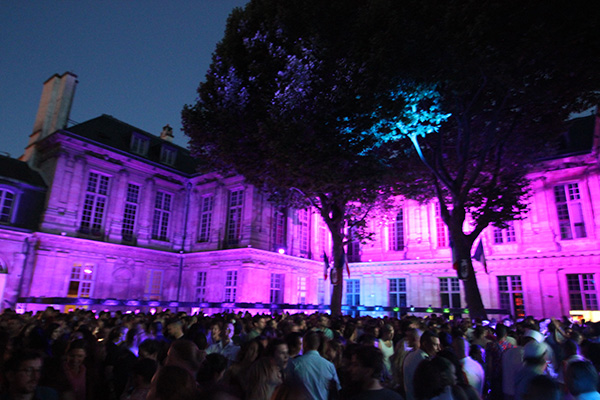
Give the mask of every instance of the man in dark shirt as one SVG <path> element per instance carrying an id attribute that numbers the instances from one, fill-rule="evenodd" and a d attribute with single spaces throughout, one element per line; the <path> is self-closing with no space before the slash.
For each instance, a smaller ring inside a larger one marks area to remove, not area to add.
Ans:
<path id="1" fill-rule="evenodd" d="M 0 395 L 0 399 L 5 400 L 58 400 L 58 394 L 52 389 L 38 386 L 42 369 L 42 356 L 38 353 L 32 350 L 19 350 L 5 363 L 5 369 L 8 385 L 8 389 L 7 393 Z"/>
<path id="2" fill-rule="evenodd" d="M 361 387 L 362 391 L 355 396 L 351 397 L 351 400 L 402 400 L 402 397 L 397 393 L 389 389 L 385 388 L 381 385 L 381 377 L 384 367 L 382 351 L 372 346 L 360 346 L 352 356 L 349 371 L 350 371 L 351 379 Z"/>

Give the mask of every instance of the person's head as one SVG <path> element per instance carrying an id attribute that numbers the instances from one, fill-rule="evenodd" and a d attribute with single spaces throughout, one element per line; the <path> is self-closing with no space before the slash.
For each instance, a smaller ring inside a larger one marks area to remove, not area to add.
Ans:
<path id="1" fill-rule="evenodd" d="M 573 396 L 577 396 L 583 393 L 593 392 L 597 390 L 598 382 L 598 373 L 592 364 L 586 361 L 576 361 L 568 364 L 565 374 L 565 382 L 569 391 Z"/>
<path id="2" fill-rule="evenodd" d="M 532 379 L 529 383 L 523 396 L 523 400 L 561 400 L 561 393 L 557 384 L 552 378 L 546 375 L 538 375 Z"/>
<path id="3" fill-rule="evenodd" d="M 351 357 L 350 367 L 349 371 L 352 379 L 354 382 L 359 383 L 363 386 L 371 382 L 375 379 L 379 379 L 384 368 L 383 359 L 383 353 L 377 348 L 369 346 L 359 346 Z"/>
<path id="4" fill-rule="evenodd" d="M 171 365 L 183 368 L 189 372 L 191 376 L 195 377 L 206 355 L 190 340 L 181 339 L 173 342 L 168 350 L 166 359 L 165 360 L 165 365 Z"/>
<path id="5" fill-rule="evenodd" d="M 248 398 L 253 399 L 268 399 L 275 388 L 282 383 L 282 376 L 279 368 L 270 357 L 262 357 L 252 364 L 248 372 L 247 379 L 251 384 L 249 388 Z"/>
<path id="6" fill-rule="evenodd" d="M 141 358 L 134 363 L 132 367 L 132 374 L 134 383 L 136 387 L 150 385 L 152 378 L 156 372 L 157 368 L 157 363 L 155 360 L 147 358 Z"/>
<path id="7" fill-rule="evenodd" d="M 165 365 L 159 369 L 152 379 L 150 390 L 147 397 L 148 400 L 192 400 L 196 398 L 197 392 L 195 379 L 181 367 L 173 365 Z"/>
<path id="8" fill-rule="evenodd" d="M 82 366 L 85 359 L 87 355 L 86 347 L 87 347 L 85 340 L 81 339 L 76 339 L 69 343 L 66 352 L 66 361 L 67 365 L 70 369 L 77 370 Z"/>
<path id="9" fill-rule="evenodd" d="M 535 366 L 541 366 L 546 365 L 546 359 L 547 349 L 545 343 L 539 343 L 535 340 L 531 340 L 524 345 L 523 350 L 523 360 L 526 365 Z"/>
<path id="10" fill-rule="evenodd" d="M 214 343 L 215 342 L 221 340 L 222 328 L 222 322 L 216 319 L 212 320 L 212 321 L 210 325 L 210 329 L 211 337 Z"/>
<path id="11" fill-rule="evenodd" d="M 285 336 L 285 340 L 288 346 L 288 350 L 291 358 L 301 353 L 303 345 L 303 335 L 299 332 L 292 332 Z"/>
<path id="12" fill-rule="evenodd" d="M 570 339 L 569 339 L 564 342 L 562 346 L 563 348 L 565 358 L 576 355 L 579 353 L 579 348 L 577 344 L 574 340 Z"/>
<path id="13" fill-rule="evenodd" d="M 406 333 L 406 336 L 407 346 L 413 349 L 419 349 L 420 347 L 420 339 L 422 335 L 422 331 L 419 329 L 413 328 L 409 328 Z"/>
<path id="14" fill-rule="evenodd" d="M 184 335 L 183 328 L 183 321 L 177 318 L 170 320 L 167 324 L 167 334 L 176 339 L 178 339 Z"/>
<path id="15" fill-rule="evenodd" d="M 238 353 L 237 360 L 242 363 L 248 365 L 255 361 L 261 354 L 263 349 L 262 346 L 258 340 L 255 339 L 250 341 L 243 343 Z"/>
<path id="16" fill-rule="evenodd" d="M 11 393 L 24 395 L 34 393 L 38 385 L 42 369 L 43 362 L 41 353 L 32 350 L 24 349 L 15 352 L 5 363 L 5 369 L 6 377 L 9 387 Z"/>
<path id="17" fill-rule="evenodd" d="M 198 373 L 197 378 L 198 382 L 202 384 L 208 385 L 217 383 L 222 377 L 227 367 L 228 362 L 226 357 L 221 354 L 217 353 L 212 353 L 207 355 L 205 360 L 202 364 Z"/>
<path id="18" fill-rule="evenodd" d="M 253 317 L 252 321 L 253 329 L 254 329 L 260 332 L 265 329 L 266 325 L 266 317 L 258 314 Z"/>
<path id="19" fill-rule="evenodd" d="M 140 343 L 138 348 L 139 350 L 139 358 L 147 358 L 152 359 L 156 361 L 158 358 L 158 354 L 161 348 L 159 341 L 152 339 L 145 339 Z"/>
<path id="20" fill-rule="evenodd" d="M 222 334 L 222 339 L 229 338 L 227 339 L 231 340 L 235 334 L 235 326 L 233 323 L 229 322 L 224 324 L 224 331 Z"/>
<path id="21" fill-rule="evenodd" d="M 283 339 L 275 339 L 271 340 L 266 349 L 266 355 L 272 358 L 275 363 L 277 364 L 280 369 L 284 369 L 287 365 L 289 358 L 289 352 L 287 343 Z"/>
<path id="22" fill-rule="evenodd" d="M 460 336 L 459 337 L 455 337 L 452 342 L 452 345 L 453 349 L 459 360 L 464 358 L 468 356 L 469 354 L 469 345 L 467 341 L 464 337 Z"/>
<path id="23" fill-rule="evenodd" d="M 303 343 L 303 349 L 305 354 L 308 351 L 314 350 L 318 350 L 321 343 L 321 339 L 319 333 L 314 331 L 310 331 L 304 336 Z"/>
<path id="24" fill-rule="evenodd" d="M 508 334 L 508 330 L 506 326 L 503 324 L 499 323 L 496 327 L 495 334 L 496 332 L 496 337 L 498 340 L 502 340 L 506 338 Z"/>
<path id="25" fill-rule="evenodd" d="M 320 328 L 324 328 L 328 327 L 330 322 L 329 317 L 328 315 L 321 315 L 319 318 L 318 323 L 318 325 Z"/>
<path id="26" fill-rule="evenodd" d="M 424 351 L 430 356 L 435 356 L 440 350 L 440 341 L 438 336 L 432 331 L 426 331 L 421 335 L 420 342 L 420 348 Z"/>
<path id="27" fill-rule="evenodd" d="M 394 336 L 394 329 L 392 325 L 390 324 L 386 324 L 381 328 L 380 335 L 382 340 L 392 340 Z"/>
<path id="28" fill-rule="evenodd" d="M 441 357 L 434 357 L 436 358 L 422 360 L 415 371 L 414 380 L 415 395 L 417 399 L 429 399 L 437 396 L 441 394 L 446 386 L 453 386 L 456 381 L 456 373 L 454 365 L 448 359 Z"/>

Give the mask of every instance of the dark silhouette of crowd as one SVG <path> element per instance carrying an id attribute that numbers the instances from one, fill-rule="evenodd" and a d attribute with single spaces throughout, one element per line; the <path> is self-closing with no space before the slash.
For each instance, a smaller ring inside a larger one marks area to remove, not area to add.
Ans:
<path id="1" fill-rule="evenodd" d="M 399 400 L 461 400 L 465 399 L 506 400 L 600 400 L 598 372 L 600 365 L 600 323 L 574 322 L 566 318 L 539 320 L 529 317 L 519 320 L 486 321 L 429 314 L 425 317 L 411 316 L 374 318 L 344 316 L 333 318 L 326 314 L 252 315 L 248 312 L 196 315 L 166 310 L 158 313 L 95 312 L 84 310 L 62 313 L 50 307 L 43 312 L 18 314 L 7 308 L 0 316 L 0 400 L 40 400 L 55 399 L 78 400 L 193 400 L 197 399 L 250 400 Z"/>

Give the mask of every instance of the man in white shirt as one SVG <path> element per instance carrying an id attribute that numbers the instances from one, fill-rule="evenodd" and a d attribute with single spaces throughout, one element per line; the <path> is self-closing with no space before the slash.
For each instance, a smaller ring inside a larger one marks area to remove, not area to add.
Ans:
<path id="1" fill-rule="evenodd" d="M 485 375 L 483 367 L 469 355 L 469 344 L 465 338 L 461 336 L 453 338 L 452 345 L 461 365 L 463 373 L 465 376 L 470 386 L 474 388 L 481 397 L 485 380 Z"/>

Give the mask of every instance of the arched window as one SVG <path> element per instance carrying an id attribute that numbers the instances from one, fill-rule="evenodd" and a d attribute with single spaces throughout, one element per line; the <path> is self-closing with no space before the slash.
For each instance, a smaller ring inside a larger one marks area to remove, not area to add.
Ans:
<path id="1" fill-rule="evenodd" d="M 0 189 L 0 223 L 10 223 L 12 216 L 14 207 L 15 199 L 15 193 L 6 189 Z"/>

